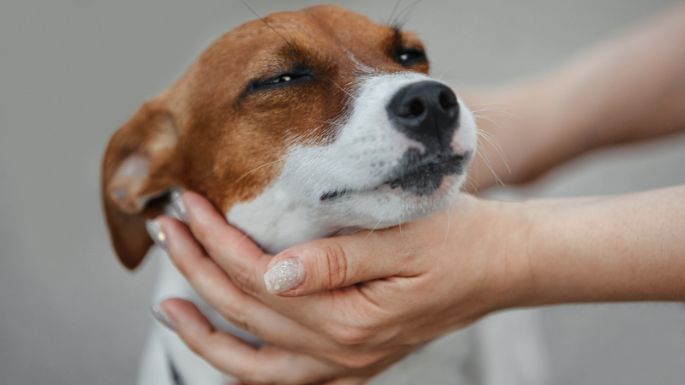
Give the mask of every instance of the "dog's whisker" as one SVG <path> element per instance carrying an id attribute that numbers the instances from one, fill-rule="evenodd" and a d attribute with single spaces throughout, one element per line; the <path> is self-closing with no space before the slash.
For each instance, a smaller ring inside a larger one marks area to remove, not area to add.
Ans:
<path id="1" fill-rule="evenodd" d="M 483 113 L 487 113 L 491 115 L 497 114 L 504 115 L 508 117 L 517 119 L 521 117 L 521 115 L 510 110 L 501 104 L 491 104 L 489 105 L 478 105 L 477 108 L 473 107 L 471 111 L 474 115 Z"/>
<path id="2" fill-rule="evenodd" d="M 246 0 L 241 0 L 241 2 L 248 10 L 254 14 L 257 19 L 264 23 L 265 26 L 271 30 L 283 40 L 290 50 L 292 54 L 298 51 L 295 45 L 273 26 L 262 16 L 256 12 L 256 10 L 249 5 Z"/>
<path id="3" fill-rule="evenodd" d="M 374 232 L 378 229 L 378 227 L 382 221 L 382 218 L 380 218 L 367 234 L 365 237 L 365 240 L 367 240 L 371 235 Z"/>
<path id="4" fill-rule="evenodd" d="M 487 157 L 479 150 L 477 150 L 476 153 L 483 161 L 483 162 L 495 179 L 496 184 L 501 186 L 505 185 L 501 178 L 499 176 L 491 165 Z"/>
<path id="5" fill-rule="evenodd" d="M 330 82 L 349 97 L 352 99 L 356 98 L 348 91 L 342 87 L 336 82 L 334 80 L 330 80 Z"/>
<path id="6" fill-rule="evenodd" d="M 407 5 L 400 11 L 395 19 L 391 25 L 397 29 L 401 29 L 407 23 L 411 16 L 411 14 L 415 9 L 418 4 L 422 2 L 422 0 L 415 0 Z"/>
<path id="7" fill-rule="evenodd" d="M 476 195 L 480 193 L 480 189 L 478 187 L 472 179 L 469 178 L 465 180 L 464 185 L 465 189 L 469 191 L 471 191 Z"/>
<path id="8" fill-rule="evenodd" d="M 495 151 L 498 156 L 505 167 L 508 174 L 509 175 L 513 174 L 507 157 L 504 151 L 493 136 L 485 131 L 480 130 L 477 132 L 479 137 L 483 139 L 485 143 L 489 144 Z"/>
<path id="9" fill-rule="evenodd" d="M 394 5 L 390 14 L 386 22 L 387 25 L 392 25 L 395 14 L 397 12 L 398 8 L 401 4 L 404 1 L 402 0 L 397 0 Z"/>
<path id="10" fill-rule="evenodd" d="M 324 119 L 326 120 L 312 118 L 311 121 L 317 122 L 330 125 L 336 125 L 340 123 L 340 119 L 338 118 Z"/>
<path id="11" fill-rule="evenodd" d="M 280 163 L 285 161 L 285 157 L 283 157 L 276 160 L 267 162 L 248 171 L 240 176 L 234 183 L 237 184 L 243 180 L 243 179 L 252 174 L 264 168 L 274 164 Z"/>
<path id="12" fill-rule="evenodd" d="M 473 114 L 477 121 L 483 121 L 489 123 L 497 128 L 501 127 L 500 126 L 500 123 L 492 118 L 488 115 L 480 115 L 479 113 L 475 113 Z"/>
<path id="13" fill-rule="evenodd" d="M 450 231 L 451 220 L 451 210 L 449 207 L 447 210 L 447 214 L 445 230 L 443 240 L 443 247 L 445 246 L 448 240 L 449 235 Z"/>

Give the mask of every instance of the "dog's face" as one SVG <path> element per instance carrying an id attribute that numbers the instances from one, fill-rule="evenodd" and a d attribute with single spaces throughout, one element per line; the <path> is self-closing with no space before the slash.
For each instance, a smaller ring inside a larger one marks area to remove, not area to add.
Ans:
<path id="1" fill-rule="evenodd" d="M 159 214 L 165 193 L 179 187 L 203 193 L 237 225 L 255 216 L 264 215 L 265 206 L 282 205 L 286 211 L 308 210 L 311 222 L 330 231 L 348 227 L 385 227 L 423 216 L 449 203 L 463 181 L 465 168 L 475 150 L 476 134 L 473 117 L 447 86 L 428 77 L 429 64 L 422 44 L 415 35 L 375 23 L 362 16 L 337 7 L 321 6 L 296 12 L 280 13 L 242 25 L 213 43 L 175 85 L 142 107 L 138 113 L 111 138 L 103 164 L 103 197 L 110 231 L 116 251 L 126 266 L 136 267 L 151 244 L 144 231 L 144 218 Z"/>

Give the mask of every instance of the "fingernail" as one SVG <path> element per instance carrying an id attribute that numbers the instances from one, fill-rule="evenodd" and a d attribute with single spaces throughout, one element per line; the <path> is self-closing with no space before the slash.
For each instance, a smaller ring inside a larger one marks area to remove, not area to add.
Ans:
<path id="1" fill-rule="evenodd" d="M 301 284 L 304 280 L 305 276 L 305 269 L 301 262 L 295 258 L 292 258 L 279 262 L 270 268 L 264 275 L 264 282 L 267 289 L 270 293 L 276 294 L 281 293 L 294 288 Z"/>
<path id="2" fill-rule="evenodd" d="M 162 230 L 159 222 L 156 218 L 152 220 L 146 220 L 146 228 L 149 235 L 156 244 L 163 249 L 166 249 L 167 236 Z"/>
<path id="3" fill-rule="evenodd" d="M 171 192 L 171 205 L 175 215 L 180 220 L 185 222 L 187 218 L 187 210 L 184 203 L 182 199 L 182 190 L 176 189 Z"/>
<path id="4" fill-rule="evenodd" d="M 166 314 L 159 303 L 151 307 L 151 312 L 153 316 L 158 322 L 172 331 L 176 331 L 176 328 L 171 320 Z"/>

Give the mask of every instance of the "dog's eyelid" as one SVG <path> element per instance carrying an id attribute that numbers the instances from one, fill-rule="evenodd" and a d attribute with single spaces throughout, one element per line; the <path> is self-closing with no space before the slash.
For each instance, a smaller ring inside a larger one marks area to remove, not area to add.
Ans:
<path id="1" fill-rule="evenodd" d="M 246 93 L 248 93 L 275 88 L 283 87 L 296 82 L 312 79 L 314 78 L 314 72 L 303 66 L 295 66 L 293 69 L 284 71 L 275 75 L 262 77 L 256 79 L 251 81 L 246 89 Z"/>

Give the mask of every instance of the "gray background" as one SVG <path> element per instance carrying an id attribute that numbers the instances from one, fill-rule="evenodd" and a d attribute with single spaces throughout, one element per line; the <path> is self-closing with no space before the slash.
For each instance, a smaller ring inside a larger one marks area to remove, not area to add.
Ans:
<path id="1" fill-rule="evenodd" d="M 145 100 L 167 86 L 213 37 L 254 16 L 241 4 L 227 0 L 116 0 L 55 0 L 47 1 L 1 0 L 0 15 L 0 385 L 35 384 L 132 384 L 138 356 L 149 320 L 148 301 L 154 277 L 154 262 L 132 275 L 123 270 L 111 254 L 101 216 L 98 193 L 99 160 L 108 137 Z M 424 1 L 415 8 L 408 27 L 419 32 L 428 44 L 436 75 L 463 85 L 497 84 L 550 69 L 568 59 L 572 54 L 660 10 L 674 1 L 654 0 L 495 0 Z M 675 304 L 634 304 L 557 307 L 541 311 L 556 384 L 685 384 L 685 307 Z M 529 189 L 501 194 L 517 197 L 617 193 L 685 182 L 685 138 L 679 137 L 636 148 L 625 148 L 588 156 L 565 167 Z M 395 1 L 351 1 L 343 3 L 378 20 L 386 20 Z M 309 1 L 251 1 L 259 13 L 314 4 Z"/>

